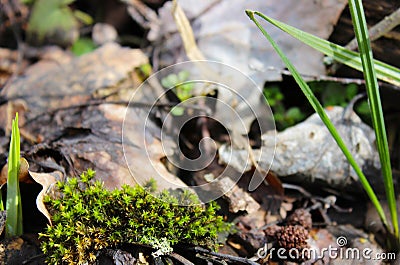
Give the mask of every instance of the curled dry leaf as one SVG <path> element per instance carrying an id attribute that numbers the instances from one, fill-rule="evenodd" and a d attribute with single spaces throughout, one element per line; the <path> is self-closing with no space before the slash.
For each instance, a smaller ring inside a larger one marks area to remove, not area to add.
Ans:
<path id="1" fill-rule="evenodd" d="M 43 200 L 45 195 L 50 194 L 51 194 L 52 190 L 52 189 L 57 182 L 62 180 L 63 178 L 63 173 L 59 171 L 55 171 L 50 173 L 38 173 L 30 171 L 29 170 L 29 175 L 39 184 L 43 187 L 41 192 L 38 195 L 36 200 L 36 204 L 39 211 L 48 219 L 50 224 L 51 224 L 51 217 L 44 204 Z"/>
<path id="2" fill-rule="evenodd" d="M 31 183 L 31 180 L 28 173 L 29 164 L 25 158 L 20 158 L 20 168 L 18 174 L 19 183 L 20 182 Z M 7 182 L 8 176 L 8 164 L 5 164 L 1 171 L 0 176 L 0 186 L 2 186 Z"/>

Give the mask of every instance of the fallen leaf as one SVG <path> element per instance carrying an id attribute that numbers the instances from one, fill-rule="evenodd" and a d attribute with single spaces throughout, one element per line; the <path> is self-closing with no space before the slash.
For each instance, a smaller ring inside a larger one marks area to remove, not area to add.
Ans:
<path id="1" fill-rule="evenodd" d="M 42 190 L 38 195 L 36 200 L 36 204 L 38 209 L 48 220 L 50 224 L 52 224 L 51 220 L 51 216 L 44 204 L 43 200 L 45 195 L 51 194 L 51 191 L 54 186 L 58 181 L 62 181 L 64 177 L 61 171 L 56 171 L 49 173 L 38 173 L 29 171 L 30 176 L 39 184 L 43 186 Z"/>
<path id="2" fill-rule="evenodd" d="M 7 246 L 7 250 L 21 250 L 23 243 L 24 245 L 24 240 L 22 238 L 18 237 L 13 239 L 11 239 L 13 240 L 9 242 Z"/>
<path id="3" fill-rule="evenodd" d="M 29 165 L 26 159 L 22 157 L 20 159 L 20 168 L 18 174 L 19 183 L 20 182 L 30 183 L 32 182 L 30 178 L 28 173 Z M 2 186 L 7 182 L 8 176 L 8 164 L 5 164 L 1 171 L 0 176 L 0 186 Z"/>
<path id="4" fill-rule="evenodd" d="M 141 84 L 141 79 L 135 76 L 135 69 L 148 63 L 147 57 L 138 49 L 125 48 L 113 43 L 108 43 L 93 52 L 71 60 L 65 60 L 50 68 L 46 66 L 42 68 L 40 62 L 27 70 L 29 74 L 14 81 L 7 92 L 5 97 L 27 99 L 26 104 L 29 111 L 24 113 L 26 120 L 23 128 L 36 137 L 42 139 L 41 143 L 33 146 L 24 153 L 32 161 L 33 171 L 46 170 L 64 171 L 68 176 L 76 176 L 88 168 L 95 170 L 97 179 L 102 180 L 107 188 L 112 189 L 119 187 L 123 184 L 135 185 L 138 179 L 146 179 L 155 178 L 159 185 L 160 189 L 167 189 L 171 187 L 170 183 L 177 183 L 182 187 L 187 187 L 184 183 L 168 172 L 160 160 L 164 156 L 164 152 L 157 137 L 157 126 L 153 124 L 155 133 L 143 135 L 143 131 L 133 130 L 132 137 L 136 142 L 146 139 L 151 150 L 150 159 L 157 170 L 149 166 L 149 159 L 143 149 L 134 149 L 124 151 L 122 144 L 122 126 L 127 108 L 127 103 L 135 89 Z M 132 122 L 133 126 L 144 121 L 146 113 L 132 115 L 127 123 Z M 137 166 L 128 168 L 125 157 L 135 160 Z M 142 106 L 135 106 L 135 110 L 140 113 Z M 162 174 L 162 179 L 157 179 L 158 173 Z M 145 98 L 140 103 L 148 103 Z"/>
<path id="5" fill-rule="evenodd" d="M 256 10 L 277 19 L 323 38 L 327 39 L 331 32 L 347 2 L 343 0 L 325 0 L 312 2 L 305 0 L 285 0 L 278 3 L 272 0 L 262 1 L 230 0 L 218 0 L 206 1 L 186 0 L 178 2 L 191 23 L 199 49 L 206 59 L 225 63 L 237 68 L 250 76 L 258 85 L 262 85 L 266 80 L 271 81 L 282 80 L 279 70 L 284 69 L 284 65 L 256 27 L 245 14 L 246 9 Z M 169 0 L 159 11 L 159 21 L 154 20 L 150 24 L 151 29 L 148 35 L 149 40 L 159 46 L 160 54 L 158 61 L 168 65 L 186 60 L 179 35 L 171 13 L 173 4 Z M 325 67 L 322 62 L 323 55 L 313 49 L 301 44 L 288 35 L 275 28 L 268 28 L 269 32 L 275 40 L 282 44 L 283 51 L 295 65 L 302 74 L 319 75 L 325 73 Z M 279 71 L 269 71 L 270 67 Z"/>
<path id="6" fill-rule="evenodd" d="M 191 0 L 166 2 L 159 12 L 159 20 L 151 20 L 148 38 L 156 47 L 159 52 L 155 58 L 159 62 L 163 62 L 162 67 L 185 61 L 189 58 L 198 60 L 203 58 L 225 64 L 245 74 L 235 74 L 231 71 L 214 70 L 220 77 L 221 83 L 233 89 L 235 93 L 219 88 L 218 97 L 224 104 L 228 104 L 238 112 L 242 119 L 226 122 L 231 120 L 221 103 L 217 103 L 215 115 L 227 128 L 242 134 L 247 134 L 253 121 L 263 115 L 263 111 L 267 109 L 265 99 L 261 89 L 266 81 L 274 81 L 281 80 L 280 70 L 284 69 L 284 65 L 273 49 L 245 14 L 246 8 L 259 11 L 323 38 L 328 38 L 340 14 L 347 2 L 343 0 L 325 0 L 316 2 L 289 0 L 285 0 L 278 3 L 272 1 L 218 0 L 202 2 Z M 323 62 L 323 55 L 310 47 L 301 44 L 293 38 L 273 27 L 269 32 L 278 43 L 284 43 L 282 48 L 284 52 L 301 73 L 317 76 L 325 73 L 325 66 Z M 249 87 L 247 76 L 254 80 L 257 88 Z M 266 121 L 265 116 L 257 121 Z M 243 132 L 241 123 L 246 124 Z M 212 79 L 209 73 L 206 77 Z M 265 124 L 259 124 L 263 129 Z"/>
<path id="7" fill-rule="evenodd" d="M 141 50 L 122 47 L 115 43 L 108 43 L 92 52 L 71 60 L 63 59 L 58 63 L 46 64 L 44 65 L 40 62 L 31 66 L 27 70 L 27 75 L 17 79 L 12 83 L 4 96 L 9 99 L 17 98 L 24 99 L 29 99 L 25 103 L 29 110 L 24 117 L 31 122 L 35 118 L 46 113 L 62 108 L 67 108 L 79 104 L 85 103 L 92 98 L 101 98 L 114 93 L 125 97 L 119 100 L 129 100 L 129 97 L 135 87 L 139 86 L 140 83 L 133 83 L 130 73 L 137 67 L 149 62 Z M 129 86 L 129 94 L 118 94 L 126 90 L 122 85 Z M 15 100 L 10 100 L 10 102 L 15 102 Z"/>

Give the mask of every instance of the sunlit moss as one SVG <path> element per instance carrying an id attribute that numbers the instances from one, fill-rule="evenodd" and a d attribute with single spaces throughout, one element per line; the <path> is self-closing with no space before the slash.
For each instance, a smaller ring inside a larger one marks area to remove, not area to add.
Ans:
<path id="1" fill-rule="evenodd" d="M 178 243 L 201 245 L 213 249 L 217 248 L 217 237 L 219 232 L 226 231 L 229 227 L 216 212 L 218 207 L 214 202 L 205 207 L 200 204 L 196 196 L 187 192 L 183 192 L 180 198 L 175 198 L 165 191 L 160 196 L 162 200 L 153 196 L 144 188 L 140 186 L 131 187 L 126 185 L 119 189 L 111 191 L 106 190 L 101 182 L 92 180 L 95 174 L 91 169 L 82 174 L 80 178 L 72 178 L 64 183 L 58 183 L 58 188 L 63 196 L 58 199 L 46 198 L 45 202 L 52 216 L 53 226 L 49 225 L 44 233 L 40 234 L 42 241 L 42 250 L 47 256 L 47 263 L 52 264 L 76 264 L 93 263 L 99 250 L 103 248 L 113 248 L 125 243 L 140 244 L 145 244 L 157 249 L 158 253 L 169 250 Z M 194 204 L 190 206 L 180 206 L 175 204 L 182 200 L 191 200 Z M 147 187 L 154 189 L 154 182 Z"/>

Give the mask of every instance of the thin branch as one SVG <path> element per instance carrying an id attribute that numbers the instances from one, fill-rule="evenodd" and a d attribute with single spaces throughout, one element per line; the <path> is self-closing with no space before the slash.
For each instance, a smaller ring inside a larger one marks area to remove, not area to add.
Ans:
<path id="1" fill-rule="evenodd" d="M 171 253 L 167 255 L 172 258 L 173 258 L 181 263 L 185 265 L 194 265 L 194 263 L 193 263 L 182 256 L 174 252 Z"/>
<path id="2" fill-rule="evenodd" d="M 369 36 L 371 41 L 378 39 L 383 36 L 389 32 L 397 26 L 400 25 L 400 8 L 391 14 L 391 15 L 387 16 L 368 30 Z M 358 39 L 354 38 L 345 46 L 347 49 L 354 50 L 358 47 L 357 40 Z"/>
<path id="3" fill-rule="evenodd" d="M 260 265 L 259 264 L 246 258 L 239 257 L 226 254 L 218 253 L 199 247 L 194 247 L 194 250 L 198 253 L 207 254 L 216 257 L 229 260 L 230 261 L 235 262 L 239 262 L 243 264 L 258 265 Z"/>

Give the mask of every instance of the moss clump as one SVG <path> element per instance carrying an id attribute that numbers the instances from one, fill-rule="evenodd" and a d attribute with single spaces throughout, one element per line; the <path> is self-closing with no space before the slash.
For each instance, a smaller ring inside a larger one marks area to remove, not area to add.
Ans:
<path id="1" fill-rule="evenodd" d="M 200 204 L 196 196 L 184 191 L 177 199 L 167 192 L 162 192 L 159 199 L 151 195 L 148 190 L 151 186 L 147 188 L 126 186 L 112 191 L 106 190 L 100 181 L 91 181 L 95 173 L 91 169 L 82 174 L 80 178 L 71 178 L 65 183 L 58 182 L 57 187 L 62 195 L 61 199 L 53 199 L 47 196 L 45 200 L 46 205 L 52 217 L 52 226 L 48 225 L 46 231 L 39 236 L 43 239 L 42 250 L 47 256 L 47 262 L 53 264 L 76 264 L 93 263 L 96 259 L 96 255 L 100 249 L 118 247 L 118 245 L 128 243 L 145 244 L 157 249 L 157 254 L 162 254 L 171 250 L 174 245 L 178 243 L 200 245 L 212 248 L 216 248 L 218 233 L 227 230 L 229 226 L 216 213 L 217 205 L 212 203 L 205 207 Z M 194 203 L 190 206 L 179 206 L 179 202 L 185 201 L 186 205 L 188 200 Z"/>

